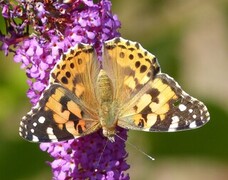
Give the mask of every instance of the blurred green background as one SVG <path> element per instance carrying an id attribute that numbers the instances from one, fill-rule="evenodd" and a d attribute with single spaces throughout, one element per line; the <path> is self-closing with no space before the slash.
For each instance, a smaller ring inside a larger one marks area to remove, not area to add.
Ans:
<path id="1" fill-rule="evenodd" d="M 135 180 L 139 179 L 168 180 L 199 180 L 203 179 L 212 180 L 228 180 L 228 59 L 228 0 L 194 0 L 190 1 L 170 0 L 123 0 L 117 0 L 113 2 L 113 12 L 117 14 L 122 23 L 121 33 L 124 38 L 140 42 L 144 47 L 157 56 L 163 72 L 165 72 L 176 79 L 182 86 L 184 90 L 201 100 L 207 105 L 211 115 L 211 121 L 206 125 L 199 129 L 191 131 L 175 133 L 152 133 L 129 131 L 129 141 L 156 159 L 155 161 L 151 161 L 142 154 L 130 146 L 126 147 L 129 153 L 128 163 L 132 166 L 129 171 L 131 179 Z M 1 52 L 0 67 L 0 161 L 0 179 L 51 179 L 51 171 L 49 166 L 45 162 L 50 159 L 47 153 L 41 151 L 38 144 L 29 143 L 21 139 L 18 134 L 18 128 L 21 117 L 29 110 L 31 106 L 26 96 L 26 92 L 28 88 L 24 71 L 20 69 L 20 64 L 17 64 L 12 61 L 12 55 L 6 57 Z"/>

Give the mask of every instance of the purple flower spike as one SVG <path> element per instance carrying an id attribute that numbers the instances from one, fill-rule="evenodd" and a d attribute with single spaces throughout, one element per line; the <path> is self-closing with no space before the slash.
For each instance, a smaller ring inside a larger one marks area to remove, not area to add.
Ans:
<path id="1" fill-rule="evenodd" d="M 14 53 L 14 61 L 21 64 L 21 68 L 25 70 L 28 78 L 27 82 L 29 86 L 27 95 L 34 106 L 37 103 L 42 92 L 48 84 L 50 72 L 60 57 L 63 52 L 65 52 L 72 46 L 79 42 L 93 44 L 97 51 L 99 58 L 101 54 L 101 47 L 103 42 L 114 37 L 119 36 L 118 30 L 120 27 L 120 23 L 116 15 L 111 14 L 111 2 L 108 0 L 102 0 L 96 3 L 90 0 L 43 1 L 37 0 L 26 1 L 22 0 L 18 0 L 16 4 L 11 4 L 7 1 L 0 1 L 2 15 L 7 23 L 6 32 L 6 36 L 0 31 L 0 40 L 2 43 L 0 47 L 7 55 L 9 51 Z M 59 180 L 64 179 L 121 179 L 129 179 L 129 176 L 125 172 L 129 167 L 125 160 L 128 154 L 125 150 L 125 145 L 123 140 L 115 136 L 115 143 L 108 141 L 100 131 L 87 136 L 63 142 L 53 143 L 40 143 L 41 150 L 46 151 L 55 159 L 47 164 L 51 166 L 53 174 L 53 179 Z M 127 131 L 118 127 L 118 135 L 124 139 L 127 138 Z M 22 23 L 18 24 L 14 19 L 20 19 Z M 33 31 L 33 35 L 28 33 Z"/>
<path id="2" fill-rule="evenodd" d="M 117 142 L 113 143 L 104 138 L 100 130 L 99 132 L 74 140 L 62 143 L 43 143 L 40 145 L 41 149 L 48 152 L 55 160 L 50 164 L 53 171 L 54 179 L 66 179 L 70 178 L 77 179 L 129 179 L 129 176 L 123 173 L 130 167 L 126 163 L 125 159 L 127 155 L 126 151 L 124 150 L 125 146 L 122 140 L 116 137 L 116 141 Z M 123 139 L 127 139 L 126 131 L 119 128 L 119 134 Z"/>

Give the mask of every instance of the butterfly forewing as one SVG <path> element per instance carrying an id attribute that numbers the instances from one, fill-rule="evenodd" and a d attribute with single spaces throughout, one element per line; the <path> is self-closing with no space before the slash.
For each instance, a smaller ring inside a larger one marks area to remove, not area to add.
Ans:
<path id="1" fill-rule="evenodd" d="M 137 92 L 141 90 L 145 84 L 159 72 L 160 72 L 160 68 L 155 56 L 145 50 L 139 43 L 126 40 L 122 38 L 115 38 L 115 39 L 105 42 L 103 50 L 103 68 L 107 73 L 110 79 L 112 80 L 114 88 L 114 99 L 118 99 L 117 100 L 120 106 L 127 104 L 129 100 L 133 98 Z"/>
<path id="2" fill-rule="evenodd" d="M 54 68 L 52 72 L 51 71 L 50 83 L 59 83 L 66 88 L 74 93 L 77 97 L 81 99 L 82 102 L 88 106 L 88 108 L 97 106 L 96 101 L 94 88 L 100 68 L 95 50 L 93 46 L 80 43 L 74 47 L 68 50 L 61 58 L 61 59 Z"/>

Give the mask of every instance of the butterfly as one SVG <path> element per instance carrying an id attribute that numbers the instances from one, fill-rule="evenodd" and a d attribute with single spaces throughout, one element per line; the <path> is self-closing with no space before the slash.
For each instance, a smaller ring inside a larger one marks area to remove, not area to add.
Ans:
<path id="1" fill-rule="evenodd" d="M 200 101 L 187 94 L 178 84 L 175 80 L 168 75 L 162 72 L 155 56 L 143 48 L 139 43 L 124 39 L 120 37 L 115 38 L 104 42 L 102 49 L 102 64 L 99 63 L 95 49 L 92 45 L 84 44 L 80 43 L 69 49 L 60 59 L 50 73 L 49 84 L 41 96 L 39 101 L 26 116 L 23 117 L 20 124 L 19 133 L 22 137 L 30 141 L 37 142 L 57 142 L 76 138 L 90 134 L 101 129 L 104 136 L 114 143 L 117 126 L 128 129 L 152 132 L 173 132 L 194 129 L 200 127 L 209 121 L 210 117 L 206 106 Z"/>

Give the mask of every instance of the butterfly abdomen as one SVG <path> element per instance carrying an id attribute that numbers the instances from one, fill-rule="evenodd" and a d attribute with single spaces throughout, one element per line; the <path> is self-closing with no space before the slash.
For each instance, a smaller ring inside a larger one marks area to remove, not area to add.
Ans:
<path id="1" fill-rule="evenodd" d="M 113 90 L 112 83 L 110 79 L 107 75 L 105 71 L 104 70 L 100 70 L 99 74 L 98 75 L 96 86 L 96 94 L 98 102 L 101 104 L 105 102 L 107 102 L 111 103 L 113 99 Z"/>
<path id="2" fill-rule="evenodd" d="M 101 69 L 97 79 L 96 86 L 96 94 L 97 100 L 99 103 L 99 118 L 103 131 L 104 136 L 105 136 L 110 139 L 108 140 L 114 141 L 113 136 L 114 138 L 115 133 L 116 121 L 117 123 L 116 114 L 116 104 L 117 103 L 113 102 L 113 88 L 111 79 L 108 76 L 105 71 Z"/>

